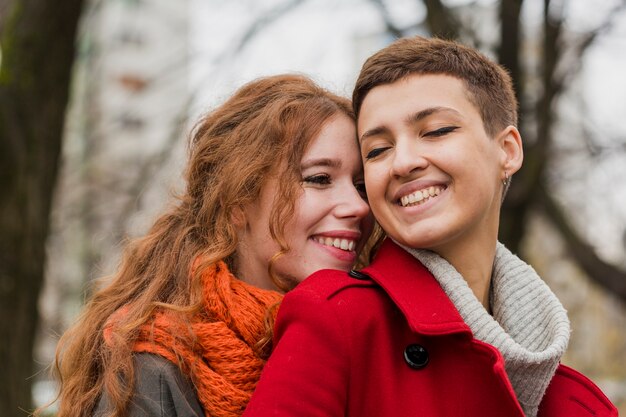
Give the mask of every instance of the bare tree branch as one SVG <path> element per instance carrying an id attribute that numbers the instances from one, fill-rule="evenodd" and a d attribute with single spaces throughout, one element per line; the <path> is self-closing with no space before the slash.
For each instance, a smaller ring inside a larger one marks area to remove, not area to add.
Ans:
<path id="1" fill-rule="evenodd" d="M 271 10 L 266 14 L 257 20 L 249 27 L 240 40 L 232 49 L 234 55 L 235 55 L 242 51 L 249 41 L 257 35 L 257 34 L 276 20 L 284 15 L 288 12 L 305 2 L 307 0 L 292 0 L 281 4 Z"/>
<path id="2" fill-rule="evenodd" d="M 554 75 L 560 56 L 558 43 L 563 25 L 563 15 L 562 10 L 558 13 L 550 10 L 550 0 L 544 0 L 542 64 L 540 78 L 543 89 L 543 93 L 534 109 L 537 126 L 536 136 L 524 130 L 524 164 L 518 172 L 504 203 L 500 234 L 500 239 L 513 250 L 518 250 L 525 231 L 526 220 L 531 206 L 536 196 L 534 195 L 538 184 L 542 183 L 545 169 L 549 157 L 548 153 L 549 147 L 552 142 L 552 128 L 554 121 L 553 104 L 557 95 L 561 90 L 561 85 Z M 521 5 L 509 1 L 501 4 L 508 9 L 500 14 L 510 21 L 502 22 L 502 25 L 511 24 L 516 12 L 518 20 Z M 520 77 L 521 66 L 514 64 L 519 57 L 515 56 L 503 56 L 514 69 L 517 65 L 518 77 Z M 515 47 L 520 42 L 510 41 L 502 41 L 510 43 L 510 47 Z M 518 79 L 517 83 L 518 89 L 522 86 Z M 519 35 L 519 28 L 512 33 Z M 501 34 L 504 35 L 506 29 L 502 29 Z M 522 92 L 518 92 L 519 96 L 523 96 Z"/>
<path id="3" fill-rule="evenodd" d="M 542 80 L 544 87 L 544 93 L 537 108 L 538 131 L 536 143 L 530 149 L 530 153 L 535 163 L 531 164 L 531 168 L 526 184 L 542 184 L 534 187 L 536 193 L 540 193 L 536 199 L 541 201 L 546 212 L 563 237 L 573 255 L 572 259 L 587 273 L 590 278 L 626 301 L 626 273 L 600 259 L 592 246 L 587 243 L 575 230 L 569 222 L 561 209 L 551 198 L 551 193 L 544 192 L 546 182 L 545 173 L 549 158 L 548 152 L 553 141 L 554 109 L 554 104 L 566 87 L 568 76 L 579 73 L 581 66 L 581 55 L 590 47 L 600 34 L 611 26 L 617 11 L 625 6 L 624 2 L 617 6 L 602 25 L 598 29 L 589 32 L 576 49 L 574 61 L 576 65 L 567 65 L 567 73 L 557 75 L 557 66 L 563 55 L 558 52 L 565 49 L 560 44 L 563 25 L 563 13 L 557 14 L 550 10 L 550 0 L 545 0 L 544 21 L 544 49 L 543 53 L 544 69 Z"/>
<path id="4" fill-rule="evenodd" d="M 116 229 L 113 238 L 115 242 L 121 241 L 128 229 L 127 223 L 132 214 L 137 211 L 137 198 L 155 176 L 156 171 L 163 167 L 165 163 L 172 154 L 172 151 L 180 141 L 183 135 L 183 129 L 192 104 L 195 99 L 195 95 L 190 95 L 177 116 L 174 120 L 165 144 L 159 151 L 159 152 L 150 158 L 142 165 L 131 186 L 128 191 L 128 197 L 122 209 L 117 213 L 115 225 L 124 225 Z"/>
<path id="5" fill-rule="evenodd" d="M 607 14 L 609 19 L 605 21 L 594 30 L 589 32 L 585 35 L 576 52 L 576 56 L 581 56 L 587 49 L 596 39 L 597 37 L 610 31 L 615 23 L 615 19 L 626 7 L 626 0 L 622 0 L 622 2 L 617 4 Z"/>
<path id="6" fill-rule="evenodd" d="M 460 33 L 459 29 L 460 25 L 458 21 L 447 6 L 446 6 L 439 0 L 424 0 L 424 3 L 427 9 L 427 24 L 432 35 L 437 37 L 454 40 L 459 38 Z"/>
<path id="7" fill-rule="evenodd" d="M 595 249 L 582 238 L 567 218 L 563 210 L 553 198 L 551 193 L 546 191 L 544 187 L 537 187 L 538 200 L 543 210 L 561 235 L 568 249 L 571 259 L 582 268 L 584 272 L 609 291 L 626 302 L 626 272 L 604 261 L 597 256 Z"/>
<path id="8" fill-rule="evenodd" d="M 626 154 L 626 137 L 615 135 L 605 131 L 601 126 L 597 126 L 589 120 L 587 120 L 581 123 L 582 136 L 585 152 L 594 160 L 598 160 L 606 157 L 607 156 L 622 153 Z M 580 114 L 588 114 L 588 111 L 581 111 Z M 603 139 L 602 144 L 598 139 L 599 136 Z"/>
<path id="9" fill-rule="evenodd" d="M 560 56 L 559 40 L 563 24 L 563 17 L 562 10 L 559 14 L 550 11 L 550 0 L 544 0 L 542 59 L 542 65 L 540 77 L 543 88 L 543 93 L 534 110 L 537 123 L 536 135 L 525 132 L 526 139 L 524 143 L 524 164 L 518 173 L 505 202 L 505 208 L 513 210 L 518 222 L 510 222 L 510 230 L 503 230 L 510 234 L 503 240 L 513 248 L 518 248 L 523 232 L 523 224 L 538 184 L 542 182 L 545 169 L 549 157 L 548 153 L 549 147 L 552 142 L 552 128 L 554 121 L 554 113 L 553 104 L 557 96 L 561 91 L 562 85 L 554 76 Z M 534 141 L 528 140 L 534 137 Z"/>
<path id="10" fill-rule="evenodd" d="M 616 22 L 615 21 L 620 12 L 623 12 L 626 7 L 626 0 L 615 5 L 607 14 L 607 18 L 595 29 L 582 34 L 580 39 L 570 47 L 572 49 L 567 53 L 570 58 L 566 63 L 562 61 L 561 66 L 562 70 L 558 71 L 560 76 L 562 87 L 570 84 L 573 78 L 577 76 L 582 68 L 584 60 L 582 58 L 589 48 L 594 45 L 598 38 L 612 30 Z"/>
<path id="11" fill-rule="evenodd" d="M 599 35 L 610 29 L 618 12 L 626 6 L 626 0 L 615 6 L 606 21 L 596 29 L 587 33 L 581 41 L 575 46 L 573 51 L 567 51 L 562 38 L 564 20 L 563 3 L 560 8 L 552 7 L 550 0 L 544 0 L 542 56 L 541 83 L 543 87 L 542 94 L 535 107 L 534 114 L 537 125 L 535 134 L 524 130 L 525 126 L 521 124 L 524 140 L 525 163 L 518 173 L 505 202 L 505 210 L 503 217 L 502 239 L 513 248 L 517 248 L 524 233 L 524 219 L 534 198 L 533 194 L 537 188 L 537 184 L 544 183 L 544 177 L 549 158 L 549 153 L 553 140 L 553 126 L 555 122 L 555 112 L 554 105 L 569 83 L 570 79 L 578 74 L 582 66 L 581 56 Z M 513 20 L 521 5 L 520 0 L 507 0 L 502 2 L 500 14 L 503 19 L 501 33 L 503 40 L 500 52 L 509 51 L 508 55 L 501 55 L 501 61 L 512 73 L 517 72 L 517 76 L 513 75 L 516 88 L 523 88 L 521 68 L 513 63 L 515 58 L 510 52 L 515 46 L 514 41 L 506 40 L 505 36 L 519 35 L 517 28 L 511 30 L 516 24 Z M 572 57 L 565 66 L 565 52 L 569 52 L 567 56 Z M 523 98 L 523 93 L 519 89 L 518 96 Z"/>
<path id="12" fill-rule="evenodd" d="M 379 10 L 384 22 L 386 27 L 386 31 L 390 34 L 395 38 L 400 38 L 404 36 L 405 31 L 399 28 L 392 20 L 389 12 L 386 6 L 382 0 L 370 0 Z"/>

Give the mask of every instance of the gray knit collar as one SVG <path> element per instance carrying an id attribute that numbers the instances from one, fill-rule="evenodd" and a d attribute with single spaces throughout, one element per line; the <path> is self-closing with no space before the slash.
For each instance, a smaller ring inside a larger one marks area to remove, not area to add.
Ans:
<path id="1" fill-rule="evenodd" d="M 414 249 L 400 245 L 422 263 L 433 275 L 439 283 L 477 339 L 490 344 L 497 348 L 503 356 L 507 374 L 526 416 L 533 417 L 537 415 L 538 407 L 547 387 L 555 372 L 560 360 L 568 345 L 570 329 L 567 313 L 557 298 L 531 267 L 509 251 L 505 246 L 498 242 L 493 268 L 490 299 L 493 316 L 488 313 L 476 297 L 464 279 L 452 265 L 434 252 Z"/>

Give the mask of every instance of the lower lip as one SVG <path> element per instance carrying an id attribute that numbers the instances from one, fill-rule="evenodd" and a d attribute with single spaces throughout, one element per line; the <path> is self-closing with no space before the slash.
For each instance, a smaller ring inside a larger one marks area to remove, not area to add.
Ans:
<path id="1" fill-rule="evenodd" d="M 350 266 L 356 261 L 356 251 L 348 251 L 337 248 L 330 246 L 324 245 L 312 239 L 311 240 L 312 242 L 340 261 L 344 262 Z"/>

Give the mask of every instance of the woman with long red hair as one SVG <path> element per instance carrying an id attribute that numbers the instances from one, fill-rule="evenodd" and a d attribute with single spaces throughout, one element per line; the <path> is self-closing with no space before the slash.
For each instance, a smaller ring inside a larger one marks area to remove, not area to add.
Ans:
<path id="1" fill-rule="evenodd" d="M 192 134 L 185 190 L 168 212 L 159 217 L 146 235 L 127 245 L 119 270 L 94 293 L 76 324 L 59 340 L 56 367 L 60 385 L 58 417 L 103 416 L 238 416 L 243 412 L 271 350 L 273 318 L 283 294 L 312 273 L 323 268 L 350 270 L 371 231 L 372 221 L 365 198 L 362 168 L 350 102 L 323 89 L 302 75 L 283 75 L 259 79 L 242 87 L 222 105 L 202 118 Z"/>

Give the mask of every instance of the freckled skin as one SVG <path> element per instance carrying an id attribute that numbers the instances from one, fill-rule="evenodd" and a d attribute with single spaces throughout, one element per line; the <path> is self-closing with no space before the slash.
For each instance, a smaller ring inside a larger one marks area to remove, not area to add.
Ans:
<path id="1" fill-rule="evenodd" d="M 302 159 L 302 190 L 296 201 L 294 214 L 286 226 L 284 235 L 291 250 L 274 262 L 274 272 L 283 280 L 293 285 L 320 269 L 332 269 L 349 270 L 355 261 L 356 255 L 371 232 L 373 221 L 368 205 L 358 187 L 363 187 L 363 173 L 354 123 L 345 115 L 337 115 L 327 122 L 317 137 L 312 140 Z M 269 220 L 278 181 L 273 177 L 265 184 L 257 201 L 245 210 L 246 226 L 237 250 L 239 276 L 246 281 L 263 288 L 276 289 L 267 272 L 269 260 L 279 251 L 279 246 L 272 238 L 269 231 Z M 355 240 L 357 244 L 354 251 L 345 251 L 320 244 L 314 238 L 328 236 L 334 237 L 338 233 L 346 233 L 345 239 Z"/>

